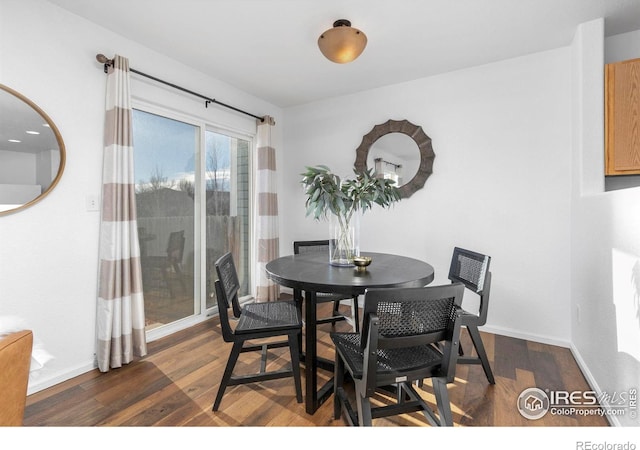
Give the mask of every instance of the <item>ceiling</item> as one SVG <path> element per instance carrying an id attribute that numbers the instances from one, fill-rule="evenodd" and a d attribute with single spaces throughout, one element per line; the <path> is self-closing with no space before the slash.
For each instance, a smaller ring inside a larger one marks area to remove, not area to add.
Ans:
<path id="1" fill-rule="evenodd" d="M 640 28 L 640 0 L 120 0 L 98 1 L 76 0 L 48 0 L 48 1 L 171 58 L 281 107 L 285 107 L 415 79 L 569 45 L 579 24 L 601 17 L 605 17 L 605 35 L 611 36 Z M 316 44 L 319 35 L 340 18 L 348 19 L 368 36 L 368 45 L 361 57 L 348 65 L 335 64 L 323 57 Z M 158 68 L 152 74 L 162 79 L 162 69 Z M 131 60 L 131 67 L 148 72 Z"/>

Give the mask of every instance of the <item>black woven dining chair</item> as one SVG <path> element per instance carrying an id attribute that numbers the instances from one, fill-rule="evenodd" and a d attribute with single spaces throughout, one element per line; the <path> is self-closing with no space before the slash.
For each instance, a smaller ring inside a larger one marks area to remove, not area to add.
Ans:
<path id="1" fill-rule="evenodd" d="M 452 426 L 453 421 L 447 388 L 447 384 L 454 381 L 460 329 L 458 310 L 462 300 L 464 286 L 458 283 L 432 287 L 372 289 L 365 291 L 362 333 L 330 333 L 336 349 L 334 381 L 334 417 L 338 419 L 343 411 L 349 425 L 371 426 L 374 418 L 421 411 L 431 425 Z M 416 390 L 412 383 L 426 378 L 431 378 L 436 401 L 437 415 Z M 379 392 L 388 393 L 391 386 L 395 389 L 395 402 L 373 406 L 371 399 Z M 344 386 L 347 372 L 355 385 L 355 411 L 347 390 Z"/>
<path id="2" fill-rule="evenodd" d="M 495 380 L 485 348 L 478 328 L 484 325 L 487 320 L 491 282 L 491 273 L 489 268 L 492 257 L 466 249 L 455 247 L 453 253 L 449 271 L 448 279 L 454 283 L 461 283 L 470 291 L 478 295 L 480 301 L 477 314 L 460 308 L 461 325 L 467 328 L 476 352 L 477 356 L 465 355 L 462 347 L 460 347 L 459 356 L 457 360 L 457 364 L 481 364 L 490 384 L 495 384 Z"/>
<path id="3" fill-rule="evenodd" d="M 212 409 L 217 412 L 227 387 L 237 385 L 290 377 L 294 378 L 297 403 L 302 403 L 302 394 L 299 361 L 299 342 L 302 326 L 302 322 L 299 311 L 294 302 L 288 301 L 281 301 L 258 303 L 250 303 L 241 308 L 238 298 L 239 281 L 231 253 L 227 253 L 214 262 L 218 278 L 215 282 L 215 288 L 223 339 L 233 344 Z M 260 373 L 234 376 L 233 372 L 240 354 L 252 351 L 262 351 Z M 268 349 L 290 347 L 291 368 L 278 370 L 266 371 L 267 353 Z M 233 329 L 231 325 L 228 311 L 230 307 L 238 321 Z M 271 338 L 285 336 L 286 340 L 275 341 Z M 263 339 L 263 343 L 255 342 Z"/>
<path id="4" fill-rule="evenodd" d="M 341 300 L 349 299 L 349 297 L 341 294 L 322 292 L 316 292 L 316 300 L 317 304 L 333 302 L 332 316 L 320 318 L 316 321 L 317 324 L 330 323 L 335 324 L 336 322 L 345 320 L 351 322 L 354 331 L 358 332 L 360 327 L 359 320 L 358 295 L 351 297 L 351 316 L 347 316 L 339 310 Z M 329 259 L 329 240 L 310 240 L 308 241 L 294 241 L 293 246 L 294 254 L 300 254 L 312 252 L 319 252 L 327 255 L 327 262 Z M 293 293 L 295 301 L 301 306 L 303 299 L 302 291 L 294 289 Z"/>

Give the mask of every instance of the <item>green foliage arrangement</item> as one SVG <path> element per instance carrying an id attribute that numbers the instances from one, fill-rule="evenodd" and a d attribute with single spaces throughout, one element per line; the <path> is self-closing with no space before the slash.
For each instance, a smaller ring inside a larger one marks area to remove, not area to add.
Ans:
<path id="1" fill-rule="evenodd" d="M 355 212 L 359 210 L 364 212 L 376 204 L 385 208 L 389 207 L 401 198 L 394 181 L 375 177 L 371 169 L 361 172 L 355 171 L 355 179 L 343 179 L 331 172 L 330 168 L 324 165 L 319 165 L 314 167 L 306 167 L 306 172 L 302 173 L 302 183 L 305 188 L 307 199 L 305 204 L 307 216 L 312 215 L 315 219 L 326 218 L 329 213 L 333 214 L 348 223 Z"/>

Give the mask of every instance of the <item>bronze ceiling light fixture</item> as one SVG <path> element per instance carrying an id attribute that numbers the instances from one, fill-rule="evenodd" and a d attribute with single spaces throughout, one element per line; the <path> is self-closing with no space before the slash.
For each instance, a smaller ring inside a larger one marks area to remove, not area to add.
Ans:
<path id="1" fill-rule="evenodd" d="M 351 21 L 344 19 L 340 19 L 335 21 L 332 28 L 322 33 L 318 39 L 318 45 L 320 50 L 325 57 L 335 63 L 347 63 L 356 59 L 363 51 L 367 43 L 367 37 L 362 31 L 351 27 Z"/>

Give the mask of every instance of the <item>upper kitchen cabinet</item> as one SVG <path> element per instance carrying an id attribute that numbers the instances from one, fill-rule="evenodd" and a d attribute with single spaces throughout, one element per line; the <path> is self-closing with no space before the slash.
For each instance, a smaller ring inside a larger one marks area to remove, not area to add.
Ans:
<path id="1" fill-rule="evenodd" d="M 605 175 L 631 175 L 640 174 L 640 58 L 608 64 L 607 63 L 605 73 L 605 168 Z"/>

